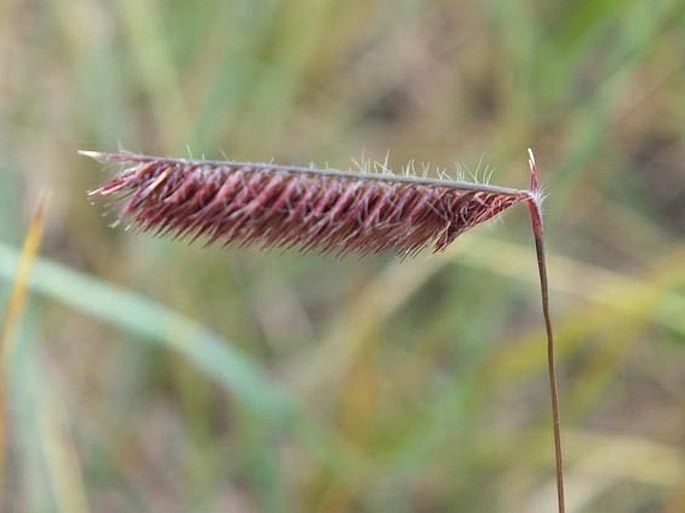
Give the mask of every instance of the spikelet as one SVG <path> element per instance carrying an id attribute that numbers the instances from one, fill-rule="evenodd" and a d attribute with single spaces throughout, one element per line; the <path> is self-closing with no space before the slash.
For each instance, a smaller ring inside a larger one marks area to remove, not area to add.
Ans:
<path id="1" fill-rule="evenodd" d="M 208 244 L 289 248 L 296 247 L 303 251 L 313 250 L 340 255 L 351 253 L 365 254 L 393 251 L 402 256 L 412 256 L 430 245 L 434 251 L 442 251 L 461 233 L 490 219 L 511 206 L 531 200 L 531 192 L 481 184 L 380 173 L 349 172 L 258 163 L 203 161 L 152 157 L 127 153 L 81 152 L 102 162 L 123 165 L 122 172 L 89 194 L 99 196 L 111 196 L 123 202 L 118 219 L 159 235 L 169 234 L 191 241 L 201 238 Z"/>

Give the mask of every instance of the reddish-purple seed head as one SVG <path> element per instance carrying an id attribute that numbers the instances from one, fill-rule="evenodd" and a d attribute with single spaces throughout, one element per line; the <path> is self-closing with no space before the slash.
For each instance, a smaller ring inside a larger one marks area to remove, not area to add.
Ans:
<path id="1" fill-rule="evenodd" d="M 508 207 L 531 200 L 532 192 L 471 183 L 382 174 L 369 174 L 252 163 L 201 161 L 161 158 L 124 153 L 111 154 L 82 152 L 99 160 L 124 166 L 123 171 L 92 192 L 91 195 L 112 196 L 123 202 L 118 219 L 159 235 L 169 234 L 191 241 L 202 238 L 209 244 L 257 245 L 262 248 L 291 247 L 341 255 L 349 253 L 368 254 L 391 250 L 403 256 L 410 256 L 431 245 L 435 251 L 442 251 L 459 235 L 470 228 L 490 219 Z"/>
<path id="2" fill-rule="evenodd" d="M 192 241 L 202 236 L 208 244 L 217 242 L 242 246 L 252 244 L 262 247 L 297 247 L 304 251 L 315 249 L 340 255 L 352 252 L 363 254 L 392 250 L 403 256 L 411 256 L 432 244 L 435 252 L 443 250 L 461 233 L 495 216 L 510 206 L 520 203 L 528 204 L 535 239 L 543 308 L 548 344 L 548 367 L 552 405 L 558 504 L 560 513 L 565 511 L 562 452 L 551 318 L 549 312 L 548 289 L 540 205 L 542 200 L 534 157 L 530 149 L 531 190 L 520 190 L 463 182 L 424 179 L 410 176 L 379 175 L 251 163 L 200 161 L 151 157 L 125 153 L 80 152 L 101 161 L 125 166 L 122 172 L 92 192 L 91 195 L 112 196 L 124 202 L 118 219 L 160 235 L 169 234 Z"/>

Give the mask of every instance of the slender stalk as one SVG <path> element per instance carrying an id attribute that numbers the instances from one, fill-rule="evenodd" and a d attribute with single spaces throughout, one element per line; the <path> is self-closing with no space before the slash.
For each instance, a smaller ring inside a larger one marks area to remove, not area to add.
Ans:
<path id="1" fill-rule="evenodd" d="M 540 203 L 537 166 L 532 152 L 529 148 L 531 175 L 531 190 L 532 196 L 528 203 L 535 242 L 540 282 L 542 307 L 547 339 L 547 346 L 548 368 L 552 412 L 554 445 L 555 449 L 556 481 L 559 513 L 565 513 L 565 505 L 563 471 L 563 461 L 558 393 L 555 359 L 554 341 L 549 304 L 548 281 L 545 258 L 542 217 Z"/>

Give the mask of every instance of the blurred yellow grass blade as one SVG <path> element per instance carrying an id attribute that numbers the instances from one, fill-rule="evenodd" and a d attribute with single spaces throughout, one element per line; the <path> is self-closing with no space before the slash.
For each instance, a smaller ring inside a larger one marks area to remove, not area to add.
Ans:
<path id="1" fill-rule="evenodd" d="M 449 247 L 443 254 L 432 255 L 430 259 L 420 260 L 394 261 L 385 267 L 346 305 L 345 310 L 335 317 L 325 337 L 315 350 L 307 349 L 307 353 L 291 362 L 287 373 L 292 386 L 301 394 L 317 390 L 325 383 L 338 383 L 348 372 L 358 355 L 362 353 L 371 333 L 375 327 L 383 324 L 397 311 L 433 276 L 451 261 L 448 255 L 455 255 L 462 247 Z"/>
<path id="2" fill-rule="evenodd" d="M 549 260 L 552 281 L 556 289 L 578 297 L 589 303 L 587 307 L 564 318 L 558 323 L 559 350 L 562 355 L 572 350 L 578 339 L 607 324 L 642 321 L 661 325 L 679 334 L 685 334 L 685 297 L 674 291 L 676 285 L 685 282 L 685 268 L 678 264 L 685 256 L 685 245 L 676 245 L 639 278 L 634 278 L 588 264 L 581 263 L 553 254 Z M 497 379 L 507 380 L 516 375 L 524 375 L 539 367 L 543 349 L 540 344 L 538 333 L 530 333 L 498 354 L 497 361 L 490 362 L 488 370 Z M 469 260 L 473 254 L 468 253 L 461 258 L 478 267 L 496 267 L 510 276 L 529 281 L 533 280 L 532 270 L 526 270 L 522 251 L 515 245 L 501 242 L 479 239 L 479 247 L 486 248 L 479 258 Z M 502 266 L 506 259 L 508 266 Z"/>
<path id="3" fill-rule="evenodd" d="M 7 373 L 14 338 L 13 335 L 24 307 L 28 290 L 28 281 L 32 265 L 38 252 L 43 231 L 43 222 L 46 200 L 46 195 L 39 199 L 25 238 L 20 259 L 20 263 L 10 297 L 8 306 L 2 326 L 2 334 L 0 338 L 0 358 L 3 374 Z"/>
<path id="4" fill-rule="evenodd" d="M 613 433 L 605 434 L 588 431 L 567 431 L 567 443 L 573 456 L 568 475 L 569 489 L 573 491 L 568 497 L 568 513 L 589 511 L 598 498 L 623 482 L 654 487 L 661 490 L 663 494 L 676 493 L 680 486 L 685 480 L 685 463 L 679 454 L 676 446 L 658 442 L 641 437 Z M 548 500 L 554 484 L 550 481 L 528 500 L 522 510 L 537 513 L 548 511 Z"/>
<path id="5" fill-rule="evenodd" d="M 14 346 L 15 334 L 20 318 L 25 306 L 28 289 L 28 283 L 32 265 L 38 252 L 43 233 L 45 208 L 48 196 L 44 195 L 39 198 L 31 221 L 25 237 L 19 264 L 3 322 L 0 340 L 0 494 L 3 489 L 5 480 L 5 460 L 9 419 L 7 390 L 12 352 Z"/>
<path id="6" fill-rule="evenodd" d="M 430 258 L 391 263 L 376 275 L 329 327 L 325 340 L 315 351 L 307 350 L 307 355 L 292 362 L 288 373 L 297 390 L 303 393 L 340 380 L 363 347 L 366 336 L 374 327 L 384 323 L 432 277 L 444 267 L 455 263 L 484 270 L 499 275 L 536 285 L 537 278 L 530 249 L 521 245 L 468 233 L 461 239 L 460 244 L 449 248 L 443 253 Z M 685 247 L 677 246 L 669 254 L 669 261 L 657 266 L 663 273 L 647 274 L 644 279 L 634 278 L 597 266 L 580 262 L 554 253 L 547 255 L 552 289 L 578 298 L 590 304 L 587 311 L 583 313 L 584 322 L 568 317 L 558 322 L 559 348 L 561 354 L 568 350 L 570 333 L 581 329 L 585 332 L 607 320 L 607 315 L 625 319 L 645 319 L 680 333 L 685 333 L 685 297 L 672 291 L 672 284 L 685 280 L 684 267 L 672 264 L 685 254 Z M 539 332 L 527 333 L 525 339 L 501 352 L 496 362 L 491 362 L 489 374 L 505 381 L 515 374 L 525 374 L 542 366 L 545 347 L 540 343 Z"/>
<path id="7" fill-rule="evenodd" d="M 462 244 L 428 260 L 413 260 L 402 264 L 392 263 L 382 270 L 350 303 L 331 328 L 325 341 L 310 358 L 294 362 L 290 370 L 291 382 L 303 393 L 340 380 L 351 369 L 373 339 L 370 335 L 378 325 L 385 322 L 440 269 L 449 264 L 458 263 L 534 284 L 536 278 L 527 248 L 516 244 L 470 235 L 462 240 Z M 685 280 L 682 266 L 677 265 L 685 254 L 685 246 L 675 246 L 668 255 L 642 276 L 632 277 L 607 269 L 570 259 L 557 254 L 549 257 L 553 288 L 585 301 L 589 306 L 563 319 L 560 340 L 567 354 L 573 347 L 580 333 L 590 333 L 613 317 L 619 323 L 634 325 L 660 324 L 680 333 L 685 332 L 682 314 L 685 309 L 685 298 L 673 290 L 673 285 Z M 542 367 L 544 347 L 541 343 L 538 330 L 533 330 L 515 344 L 496 353 L 482 373 L 501 384 L 518 374 L 527 375 Z M 629 353 L 618 340 L 610 346 L 610 353 L 614 356 L 613 367 L 608 367 L 591 381 L 596 386 L 624 359 L 617 351 L 624 356 Z"/>
<path id="8" fill-rule="evenodd" d="M 47 386 L 37 399 L 38 408 L 36 413 L 39 433 L 45 456 L 45 462 L 52 486 L 57 511 L 65 513 L 85 513 L 89 511 L 86 495 L 84 479 L 76 448 L 70 430 L 68 414 L 59 393 L 59 388 Z"/>

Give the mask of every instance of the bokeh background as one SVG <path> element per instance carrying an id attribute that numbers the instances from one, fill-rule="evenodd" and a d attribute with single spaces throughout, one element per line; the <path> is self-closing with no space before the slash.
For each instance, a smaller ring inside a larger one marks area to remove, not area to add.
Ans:
<path id="1" fill-rule="evenodd" d="M 29 299 L 2 369 L 8 402 L 2 415 L 4 458 L 1 510 L 9 512 L 485 512 L 556 512 L 546 363 L 534 251 L 525 207 L 460 238 L 448 252 L 401 262 L 390 255 L 361 259 L 189 246 L 110 228 L 106 205 L 91 205 L 85 193 L 114 172 L 76 154 L 78 149 L 129 150 L 162 155 L 323 164 L 346 169 L 362 155 L 400 166 L 412 159 L 446 168 L 493 169 L 493 184 L 527 187 L 526 146 L 536 149 L 546 191 L 545 217 L 554 321 L 557 329 L 569 512 L 681 512 L 685 510 L 685 7 L 683 0 L 463 0 L 1 0 L 0 5 L 0 314 L 6 315 L 24 233 L 39 195 L 49 191 L 41 256 L 34 264 Z"/>

